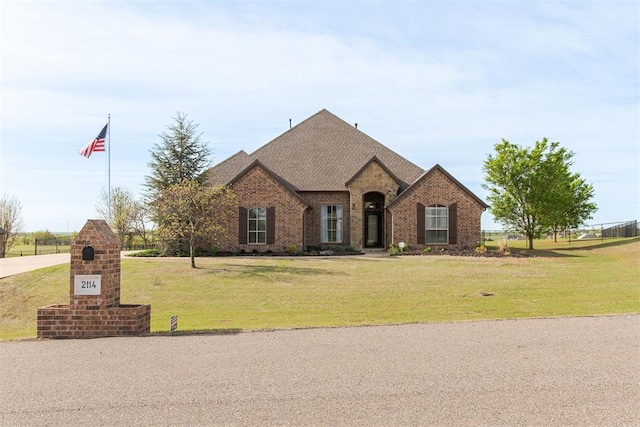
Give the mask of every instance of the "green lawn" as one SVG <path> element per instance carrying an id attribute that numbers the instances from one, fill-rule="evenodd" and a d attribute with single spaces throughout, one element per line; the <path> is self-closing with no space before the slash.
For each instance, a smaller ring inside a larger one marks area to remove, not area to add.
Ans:
<path id="1" fill-rule="evenodd" d="M 36 249 L 35 245 L 25 245 L 21 244 L 12 246 L 10 250 L 6 254 L 7 258 L 11 257 L 28 256 L 35 255 Z M 51 254 L 60 253 L 70 253 L 70 245 L 38 245 L 37 250 L 37 255 Z"/>
<path id="2" fill-rule="evenodd" d="M 152 305 L 152 332 L 167 332 L 171 315 L 179 315 L 179 330 L 243 330 L 452 321 L 533 317 L 640 313 L 640 238 L 608 241 L 536 242 L 535 257 L 476 258 L 439 256 L 362 257 L 272 257 L 197 258 L 198 269 L 190 269 L 188 258 L 140 258 L 122 260 L 122 304 L 142 303 Z M 69 265 L 61 265 L 11 277 L 0 280 L 0 341 L 36 336 L 36 311 L 39 306 L 69 302 Z M 526 242 L 508 242 L 512 249 L 524 248 Z"/>

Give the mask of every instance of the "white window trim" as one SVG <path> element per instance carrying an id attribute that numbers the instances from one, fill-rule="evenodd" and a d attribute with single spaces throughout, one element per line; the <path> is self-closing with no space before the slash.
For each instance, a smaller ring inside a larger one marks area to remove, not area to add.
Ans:
<path id="1" fill-rule="evenodd" d="M 247 244 L 252 245 L 266 245 L 266 234 L 267 220 L 266 218 L 267 212 L 266 208 L 254 207 L 248 210 L 247 215 L 247 222 L 248 220 L 247 229 Z M 257 223 L 262 220 L 260 218 L 252 219 L 251 216 L 251 212 L 255 210 L 259 210 L 259 212 L 263 212 L 264 216 L 263 220 L 265 225 L 264 230 L 251 230 L 251 223 L 253 222 Z M 251 235 L 254 234 L 256 238 L 256 242 L 252 242 Z M 260 236 L 263 236 L 263 242 L 260 242 Z"/>
<path id="2" fill-rule="evenodd" d="M 343 243 L 343 205 L 338 205 L 322 204 L 321 207 L 321 243 L 326 244 L 330 244 L 332 243 L 339 244 Z M 336 229 L 334 230 L 329 230 L 327 226 L 328 226 L 328 207 L 336 207 Z M 336 231 L 336 241 L 330 241 L 329 239 L 329 231 Z"/>
<path id="3" fill-rule="evenodd" d="M 428 244 L 438 245 L 439 244 L 449 244 L 449 211 L 448 207 L 440 204 L 432 204 L 425 207 L 425 243 Z M 442 216 L 438 216 L 436 210 L 435 220 L 436 224 L 435 228 L 428 228 L 429 218 L 435 217 L 429 215 L 430 208 L 445 208 L 446 212 L 446 227 L 437 227 L 438 219 L 444 218 Z M 446 230 L 446 238 L 444 242 L 439 242 L 429 241 L 429 231 L 441 231 Z"/>

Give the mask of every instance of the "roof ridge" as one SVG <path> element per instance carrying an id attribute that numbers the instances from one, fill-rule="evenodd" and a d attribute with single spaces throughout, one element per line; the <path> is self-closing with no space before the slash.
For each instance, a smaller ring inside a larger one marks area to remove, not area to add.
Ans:
<path id="1" fill-rule="evenodd" d="M 239 151 L 213 166 L 214 167 L 216 167 L 225 164 L 225 163 L 230 161 L 238 156 L 243 154 L 247 156 L 252 157 L 242 149 Z"/>
<path id="2" fill-rule="evenodd" d="M 275 141 L 279 139 L 288 133 L 293 131 L 300 126 L 309 121 L 313 119 L 317 116 L 324 112 L 325 112 L 338 119 L 344 121 L 334 114 L 329 111 L 325 108 L 324 108 L 319 111 L 293 126 L 288 129 L 275 137 L 268 142 L 262 145 L 255 150 L 249 154 L 253 159 L 255 153 L 270 145 Z"/>
<path id="3" fill-rule="evenodd" d="M 245 168 L 254 160 L 258 160 L 264 165 L 299 191 L 313 190 L 346 191 L 345 183 L 351 179 L 358 170 L 375 156 L 378 162 L 391 172 L 403 188 L 407 186 L 423 173 L 423 169 L 366 133 L 324 108 L 279 135 L 249 154 L 235 155 L 233 161 L 222 165 L 224 179 L 232 179 L 238 171 Z"/>

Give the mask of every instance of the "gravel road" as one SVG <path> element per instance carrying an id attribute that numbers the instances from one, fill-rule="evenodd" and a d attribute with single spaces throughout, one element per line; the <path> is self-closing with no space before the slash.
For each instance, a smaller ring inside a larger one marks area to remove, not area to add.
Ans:
<path id="1" fill-rule="evenodd" d="M 640 425 L 640 315 L 494 321 L 242 333 L 221 335 L 159 336 L 78 340 L 29 341 L 0 343 L 0 425 L 417 425 L 578 425 L 583 426 Z"/>

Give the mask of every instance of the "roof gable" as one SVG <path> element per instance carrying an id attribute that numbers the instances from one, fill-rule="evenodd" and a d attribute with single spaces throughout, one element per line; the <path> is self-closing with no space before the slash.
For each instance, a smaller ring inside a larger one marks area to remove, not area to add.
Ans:
<path id="1" fill-rule="evenodd" d="M 387 208 L 395 204 L 405 196 L 410 193 L 412 189 L 416 187 L 429 176 L 438 171 L 442 173 L 456 185 L 460 188 L 479 204 L 483 209 L 487 209 L 489 206 L 472 192 L 449 173 L 441 166 L 437 164 L 425 172 L 417 179 L 404 191 L 395 198 L 390 202 L 388 203 Z"/>
<path id="2" fill-rule="evenodd" d="M 295 188 L 294 188 L 287 182 L 277 175 L 267 167 L 257 160 L 254 160 L 252 163 L 236 175 L 233 179 L 228 182 L 228 185 L 232 185 L 241 179 L 249 171 L 257 167 L 261 168 L 268 175 L 277 182 L 281 185 L 288 191 L 305 206 L 309 206 L 309 202 L 299 195 Z"/>
<path id="3" fill-rule="evenodd" d="M 360 176 L 373 162 L 379 165 L 398 185 L 402 186 L 402 182 L 374 155 L 370 160 L 357 171 L 345 184 L 347 186 Z"/>
<path id="4" fill-rule="evenodd" d="M 248 168 L 255 160 L 243 150 L 242 150 L 211 168 L 207 172 L 207 182 L 211 185 L 228 185 L 238 174 L 238 173 Z"/>

